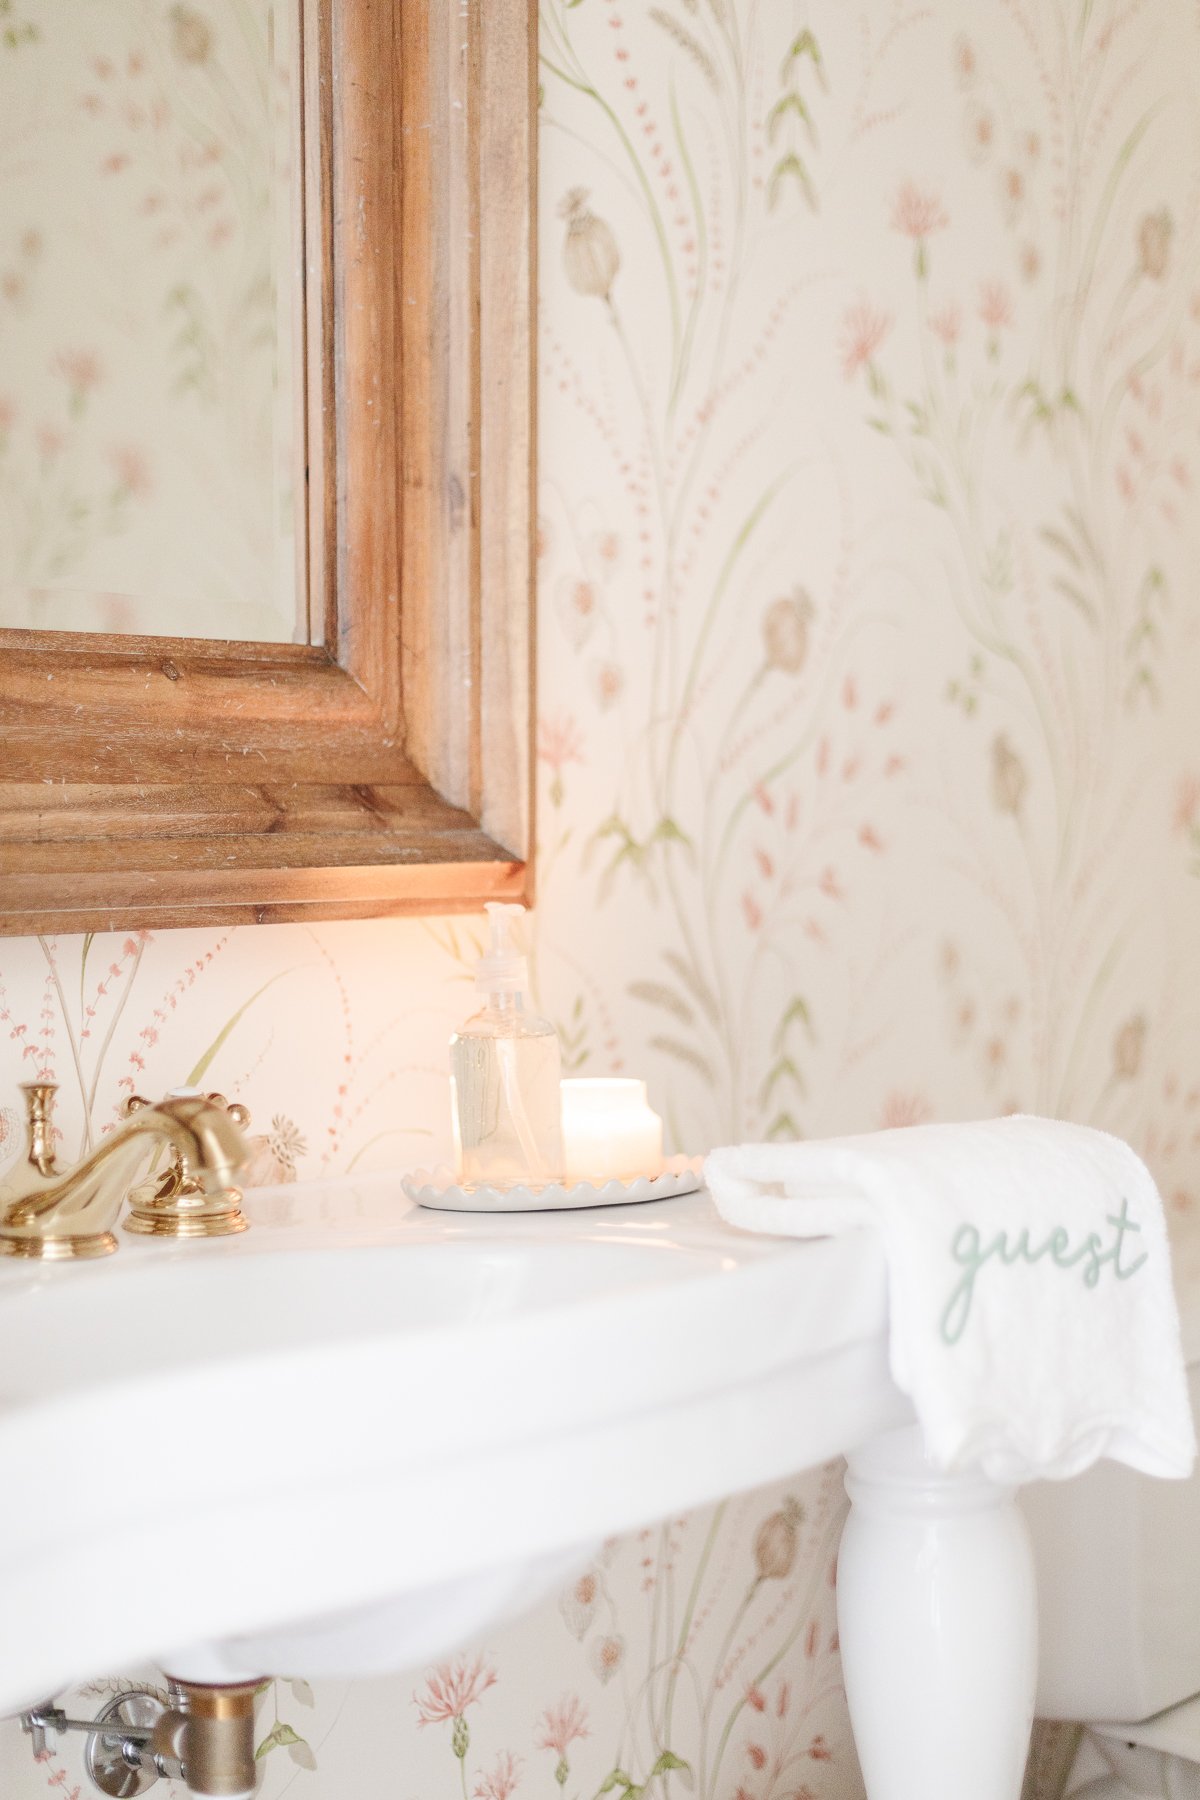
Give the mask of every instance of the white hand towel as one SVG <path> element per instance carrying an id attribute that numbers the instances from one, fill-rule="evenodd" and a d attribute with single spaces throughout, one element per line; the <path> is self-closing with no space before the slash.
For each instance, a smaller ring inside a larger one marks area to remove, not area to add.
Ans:
<path id="1" fill-rule="evenodd" d="M 734 1226 L 781 1235 L 818 1238 L 865 1226 L 880 1232 L 889 1268 L 891 1370 L 914 1404 L 932 1460 L 948 1470 L 977 1464 L 990 1479 L 1006 1483 L 1072 1476 L 1105 1456 L 1152 1475 L 1181 1478 L 1190 1472 L 1196 1452 L 1161 1200 L 1146 1166 L 1124 1142 L 1090 1128 L 1030 1116 L 969 1124 L 936 1124 L 823 1141 L 724 1148 L 711 1152 L 704 1171 L 719 1213 Z"/>

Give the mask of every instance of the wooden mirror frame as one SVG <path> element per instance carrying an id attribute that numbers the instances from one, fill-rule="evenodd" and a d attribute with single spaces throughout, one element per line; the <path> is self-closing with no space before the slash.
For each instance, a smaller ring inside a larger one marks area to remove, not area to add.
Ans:
<path id="1" fill-rule="evenodd" d="M 326 648 L 22 630 L 0 630 L 0 930 L 6 933 L 85 931 L 474 910 L 487 898 L 530 899 L 532 792 L 536 11 L 529 0 L 298 0 L 302 18 L 307 518 L 309 605 L 324 615 Z"/>

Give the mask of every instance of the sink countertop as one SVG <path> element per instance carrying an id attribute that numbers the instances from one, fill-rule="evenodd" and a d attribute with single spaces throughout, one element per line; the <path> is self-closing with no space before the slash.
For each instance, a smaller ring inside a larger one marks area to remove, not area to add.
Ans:
<path id="1" fill-rule="evenodd" d="M 117 1256 L 84 1265 L 0 1263 L 0 1712 L 68 1680 L 191 1644 L 360 1605 L 586 1543 L 813 1465 L 912 1415 L 887 1374 L 885 1265 L 867 1234 L 806 1243 L 741 1234 L 720 1222 L 706 1193 L 639 1206 L 525 1215 L 438 1214 L 414 1207 L 391 1175 L 253 1191 L 245 1201 L 253 1229 L 239 1238 L 190 1244 L 123 1237 Z"/>

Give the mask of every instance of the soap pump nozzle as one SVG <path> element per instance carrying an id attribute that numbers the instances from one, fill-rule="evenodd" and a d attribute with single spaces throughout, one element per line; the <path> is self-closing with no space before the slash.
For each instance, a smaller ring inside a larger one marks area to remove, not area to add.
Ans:
<path id="1" fill-rule="evenodd" d="M 477 966 L 475 984 L 477 992 L 493 996 L 523 994 L 528 990 L 529 978 L 527 958 L 514 945 L 511 938 L 512 922 L 523 915 L 523 908 L 515 904 L 489 901 L 486 906 L 489 922 L 489 945 Z"/>

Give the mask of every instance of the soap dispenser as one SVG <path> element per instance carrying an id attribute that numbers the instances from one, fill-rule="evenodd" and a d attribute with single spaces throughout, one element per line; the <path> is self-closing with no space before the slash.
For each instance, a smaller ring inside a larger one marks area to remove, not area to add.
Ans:
<path id="1" fill-rule="evenodd" d="M 510 941 L 512 920 L 522 914 L 520 906 L 488 902 L 490 942 L 476 969 L 475 991 L 486 998 L 483 1008 L 466 1021 L 450 1040 L 453 1123 L 463 1185 L 489 1184 L 503 1188 L 550 1183 L 563 1175 L 560 1099 L 560 1048 L 554 1025 L 527 1009 L 528 969 L 526 959 Z"/>

